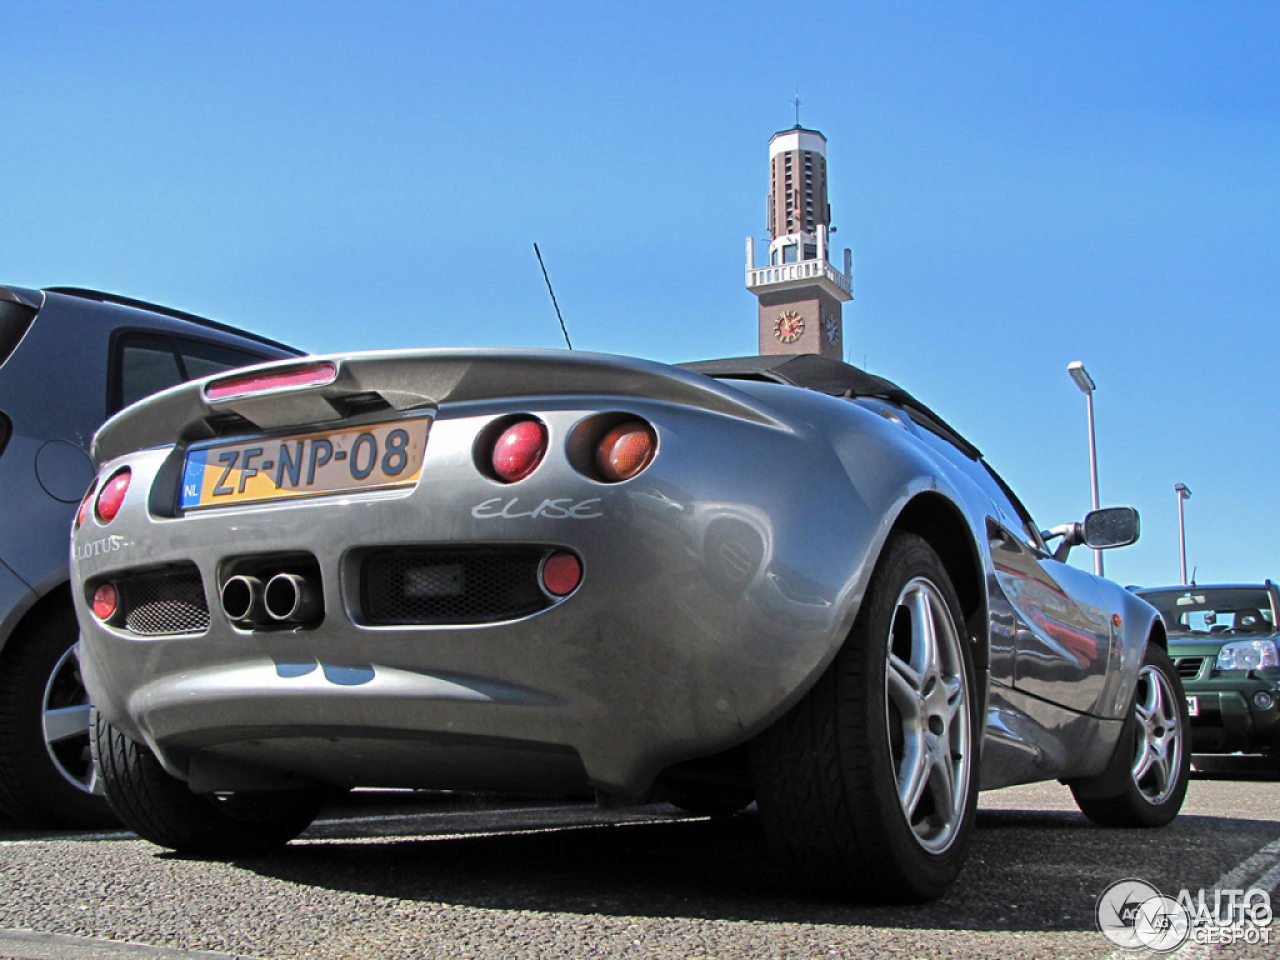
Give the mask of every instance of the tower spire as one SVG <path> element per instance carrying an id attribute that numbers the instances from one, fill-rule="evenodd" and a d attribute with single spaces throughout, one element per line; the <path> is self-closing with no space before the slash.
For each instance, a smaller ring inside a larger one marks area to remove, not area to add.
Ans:
<path id="1" fill-rule="evenodd" d="M 820 132 L 799 126 L 800 99 L 797 86 L 794 98 L 797 126 L 774 134 L 769 143 L 770 169 L 770 191 L 767 204 L 769 236 L 767 265 L 755 267 L 754 239 L 747 239 L 746 287 L 758 297 L 759 350 L 761 354 L 814 353 L 841 359 L 844 353 L 842 303 L 852 299 L 851 252 L 845 249 L 843 271 L 832 264 L 829 248 L 831 212 L 827 197 L 826 137 Z"/>

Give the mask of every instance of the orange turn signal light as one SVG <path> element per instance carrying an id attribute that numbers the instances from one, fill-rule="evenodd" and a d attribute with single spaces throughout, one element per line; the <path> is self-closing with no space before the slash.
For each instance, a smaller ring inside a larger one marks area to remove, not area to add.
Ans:
<path id="1" fill-rule="evenodd" d="M 596 453 L 596 466 L 604 480 L 608 482 L 619 482 L 631 479 L 645 470 L 652 461 L 656 452 L 657 440 L 653 427 L 644 421 L 632 420 L 617 425 L 607 432 L 598 445 Z"/>

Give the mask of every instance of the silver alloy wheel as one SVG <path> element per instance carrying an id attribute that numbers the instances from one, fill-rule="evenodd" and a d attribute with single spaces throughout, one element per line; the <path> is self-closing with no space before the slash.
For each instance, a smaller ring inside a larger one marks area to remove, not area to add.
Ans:
<path id="1" fill-rule="evenodd" d="M 88 794 L 101 793 L 90 751 L 90 702 L 80 674 L 77 645 L 72 645 L 57 662 L 47 682 L 42 700 L 42 723 L 45 746 L 57 772 L 76 788 Z"/>
<path id="2" fill-rule="evenodd" d="M 1177 787 L 1184 743 L 1178 717 L 1176 695 L 1165 673 L 1150 664 L 1140 670 L 1136 689 L 1134 709 L 1138 726 L 1138 741 L 1131 770 L 1135 785 L 1146 800 L 1154 806 L 1165 802 Z"/>
<path id="3" fill-rule="evenodd" d="M 899 798 L 904 814 L 922 848 L 932 853 L 943 853 L 953 842 L 967 806 L 972 768 L 970 700 L 961 637 L 942 594 L 930 580 L 918 577 L 907 583 L 898 597 L 890 630 L 886 683 L 886 712 Z"/>

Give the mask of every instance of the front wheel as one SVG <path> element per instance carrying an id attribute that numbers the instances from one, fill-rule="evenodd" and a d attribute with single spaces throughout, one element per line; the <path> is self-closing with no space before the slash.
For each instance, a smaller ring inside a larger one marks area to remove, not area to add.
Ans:
<path id="1" fill-rule="evenodd" d="M 1124 766 L 1093 781 L 1082 781 L 1071 784 L 1074 797 L 1081 811 L 1092 821 L 1105 827 L 1161 827 L 1175 819 L 1184 801 L 1189 782 L 1191 757 L 1189 740 L 1190 724 L 1186 700 L 1178 675 L 1166 651 L 1149 642 L 1138 677 L 1133 700 L 1112 764 Z"/>
<path id="2" fill-rule="evenodd" d="M 145 839 L 184 854 L 213 858 L 266 852 L 293 840 L 310 825 L 328 795 L 323 789 L 217 794 L 195 794 L 186 783 L 167 773 L 149 749 L 130 740 L 112 726 L 95 710 L 93 720 L 93 753 L 109 804 L 125 825 Z"/>
<path id="3" fill-rule="evenodd" d="M 753 745 L 753 769 L 761 818 L 772 843 L 802 880 L 827 892 L 901 902 L 918 902 L 942 896 L 964 867 L 976 812 L 978 722 L 971 653 L 957 596 L 943 564 L 928 543 L 914 534 L 897 533 L 887 543 L 850 636 L 815 688 Z"/>

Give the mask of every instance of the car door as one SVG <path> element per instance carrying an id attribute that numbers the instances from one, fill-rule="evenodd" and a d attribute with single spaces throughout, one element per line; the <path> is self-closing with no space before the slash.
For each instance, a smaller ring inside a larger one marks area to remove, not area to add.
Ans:
<path id="1" fill-rule="evenodd" d="M 996 582 L 1020 621 L 1016 626 L 1014 687 L 1031 695 L 1084 713 L 1094 713 L 1104 691 L 1112 645 L 1112 623 L 1101 589 L 1093 575 L 1054 560 L 1044 546 L 1029 515 L 994 473 L 990 474 L 998 487 L 993 493 L 995 514 L 987 524 Z"/>

